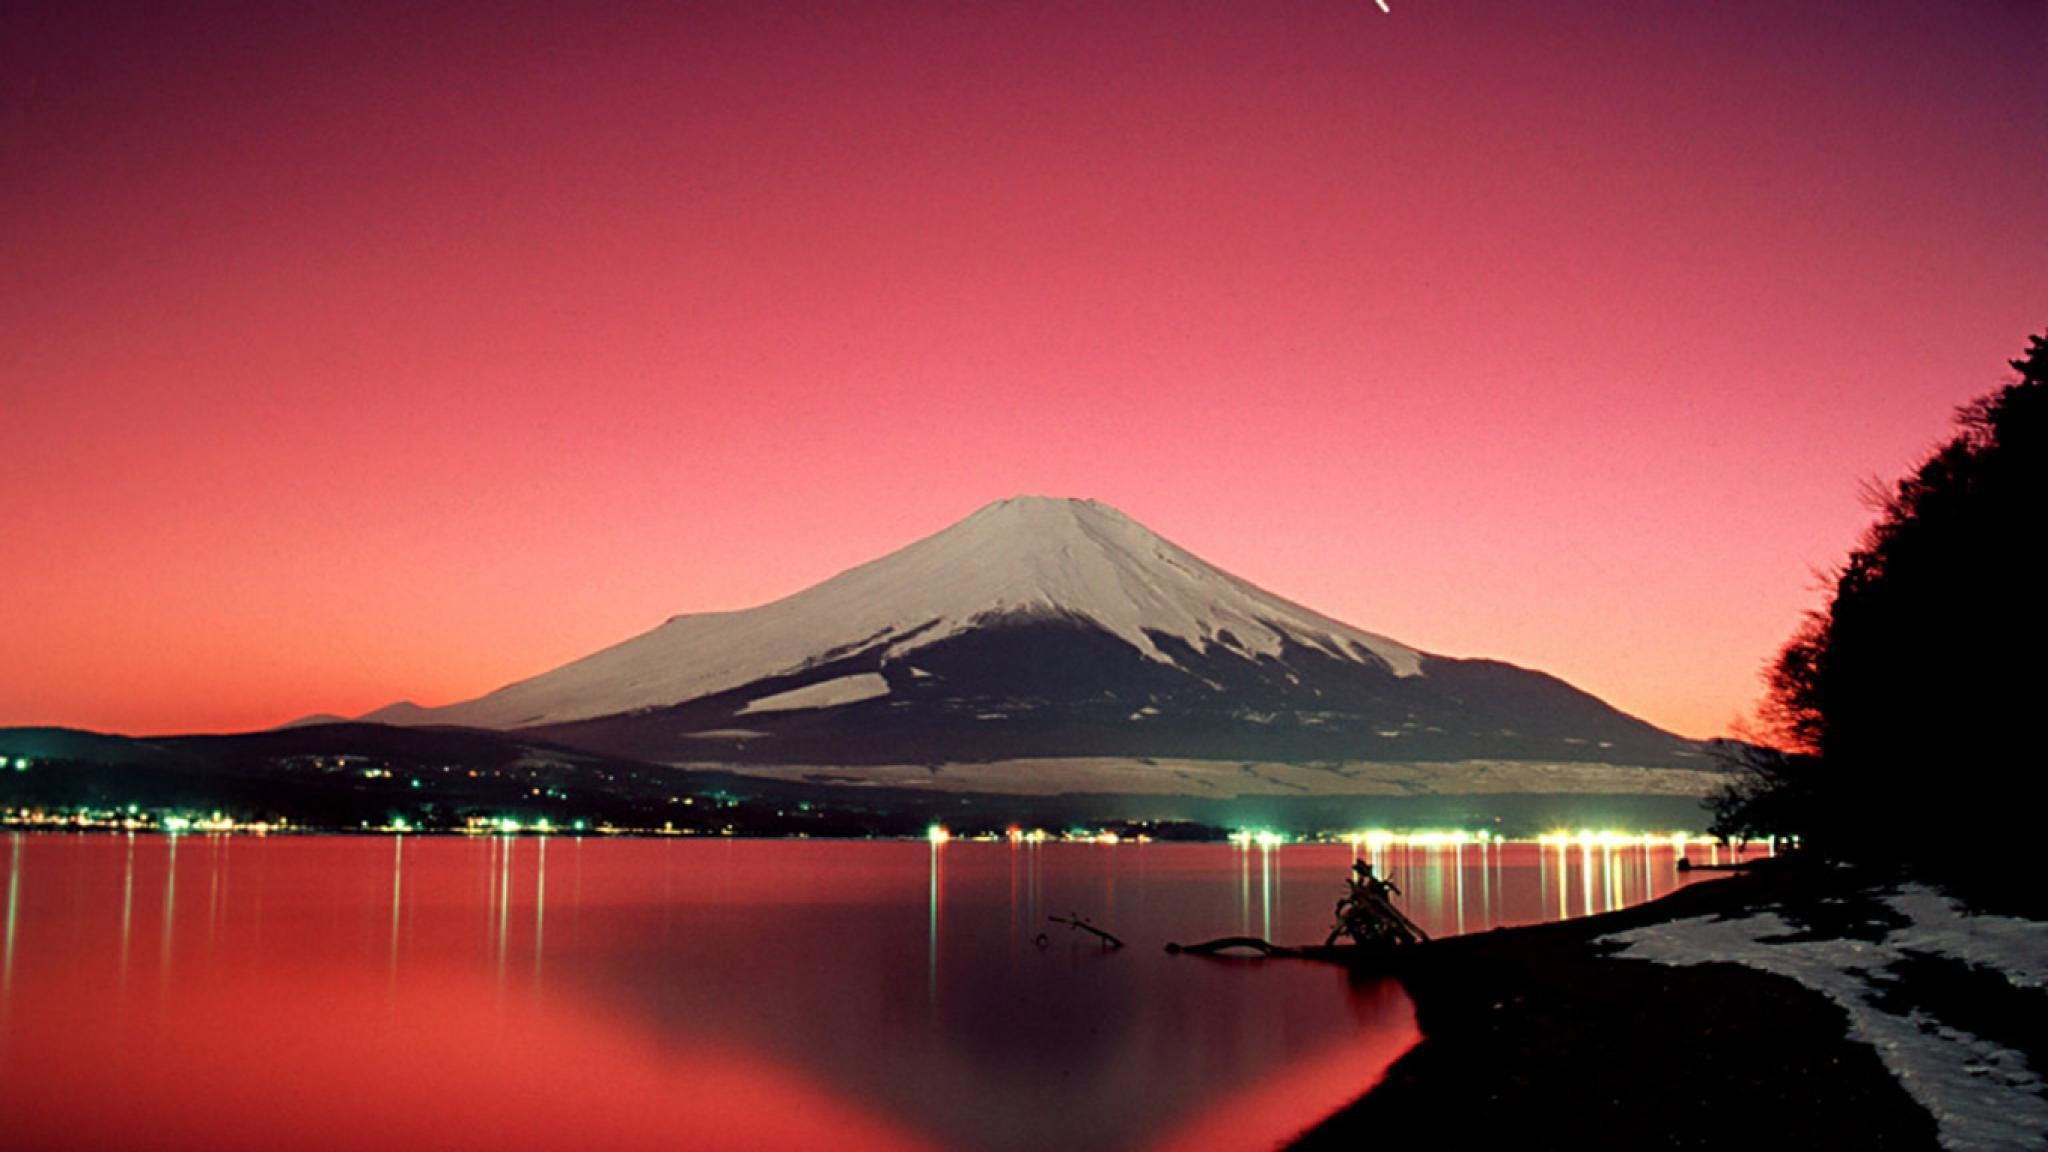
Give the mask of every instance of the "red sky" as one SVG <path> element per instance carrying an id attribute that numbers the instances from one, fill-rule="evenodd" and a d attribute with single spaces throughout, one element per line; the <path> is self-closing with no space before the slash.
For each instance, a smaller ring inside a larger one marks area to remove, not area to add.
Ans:
<path id="1" fill-rule="evenodd" d="M 778 4 L 756 1 L 579 12 L 580 5 L 19 6 L 0 49 L 0 722 L 135 732 L 254 728 L 304 713 L 467 698 L 692 611 L 745 607 L 796 590 L 1018 492 L 1096 497 L 1269 590 L 1428 650 L 1534 665 L 1685 735 L 1716 735 L 1755 701 L 1758 672 L 1867 519 L 1858 483 L 1905 470 L 2048 320 L 2048 6 L 2034 2 L 1432 0 L 1175 3 Z"/>

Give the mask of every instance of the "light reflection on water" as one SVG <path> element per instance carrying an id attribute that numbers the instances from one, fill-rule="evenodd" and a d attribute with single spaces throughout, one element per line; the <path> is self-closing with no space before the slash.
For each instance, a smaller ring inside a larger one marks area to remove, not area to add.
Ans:
<path id="1" fill-rule="evenodd" d="M 1712 875 L 1679 873 L 1676 860 L 1689 853 L 1695 863 L 1716 865 L 1764 855 L 1770 849 L 1758 845 L 1742 851 L 1695 839 L 1681 849 L 1666 840 L 1562 836 L 1544 843 L 1443 839 L 1420 843 L 1397 841 L 1275 847 L 1252 843 L 1229 848 L 1239 856 L 1236 935 L 1257 935 L 1284 943 L 1320 942 L 1331 923 L 1333 907 L 1351 859 L 1364 858 L 1401 890 L 1403 910 L 1433 935 L 1453 935 L 1515 925 L 1581 917 L 1626 908 Z"/>
<path id="2" fill-rule="evenodd" d="M 9 836 L 10 845 L 4 940 L 4 952 L 0 952 L 0 1018 L 4 1018 L 5 1006 L 11 996 L 22 865 L 23 836 L 18 832 Z"/>
<path id="3" fill-rule="evenodd" d="M 505 1146 L 1130 1148 L 1265 1147 L 1357 1093 L 1415 1038 L 1410 1007 L 1396 986 L 1322 966 L 1168 957 L 1162 943 L 1236 934 L 1320 943 L 1353 855 L 1353 846 L 1086 845 L 374 838 L 115 837 L 9 834 L 0 974 L 0 1107 L 15 1146 L 240 1145 L 363 1148 L 394 1142 Z M 1406 910 L 1433 934 L 1605 911 L 1676 887 L 1671 848 L 1578 843 L 1381 845 L 1374 863 L 1406 891 Z M 1118 934 L 1132 946 L 1115 953 L 1046 917 L 1073 914 Z"/>

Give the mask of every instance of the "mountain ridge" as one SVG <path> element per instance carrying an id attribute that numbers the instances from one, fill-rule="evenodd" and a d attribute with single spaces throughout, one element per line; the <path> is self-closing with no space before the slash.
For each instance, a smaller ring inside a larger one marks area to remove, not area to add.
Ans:
<path id="1" fill-rule="evenodd" d="M 436 709 L 396 704 L 364 719 L 403 724 L 451 724 L 527 732 L 576 747 L 670 763 L 857 765 L 976 763 L 1070 757 L 1167 758 L 1304 763 L 1566 762 L 1700 768 L 1700 748 L 1546 674 L 1500 662 L 1439 656 L 1330 618 L 1216 568 L 1110 507 L 1091 501 L 1022 496 L 989 504 L 951 526 L 797 593 L 751 609 L 674 617 L 648 632 L 474 700 Z"/>
<path id="2" fill-rule="evenodd" d="M 1418 675 L 1423 652 L 1329 618 L 1209 565 L 1107 505 L 1087 500 L 1025 496 L 992 502 L 951 526 L 796 593 L 753 608 L 674 616 L 648 632 L 469 701 L 431 708 L 399 703 L 363 715 L 362 720 L 401 724 L 453 724 L 506 729 L 558 723 L 685 702 L 881 642 L 895 658 L 992 620 L 1052 613 L 1086 617 L 1156 661 L 1172 662 L 1152 635 L 1160 631 L 1204 649 L 1214 643 L 1255 655 L 1276 655 L 1288 638 L 1345 659 L 1382 661 L 1396 676 Z"/>

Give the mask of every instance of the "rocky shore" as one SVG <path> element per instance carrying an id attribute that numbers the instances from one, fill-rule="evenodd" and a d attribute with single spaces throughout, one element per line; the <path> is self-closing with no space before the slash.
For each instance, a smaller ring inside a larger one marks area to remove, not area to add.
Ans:
<path id="1" fill-rule="evenodd" d="M 1415 950 L 1400 968 L 1425 1038 L 1365 1096 L 1301 1136 L 1298 1150 L 1361 1148 L 1402 1137 L 1531 1148 L 1991 1148 L 2048 1146 L 2048 1133 L 2032 1130 L 2043 1052 L 2030 1024 L 2048 1010 L 2048 993 L 2023 959 L 1999 967 L 2001 956 L 2023 957 L 2048 938 L 2048 923 L 1971 915 L 1926 889 L 1786 860 L 1780 866 L 1687 888 L 1659 901 L 1596 917 L 1436 941 Z M 1913 1059 L 1945 1061 L 1946 1097 L 1915 1075 Z"/>

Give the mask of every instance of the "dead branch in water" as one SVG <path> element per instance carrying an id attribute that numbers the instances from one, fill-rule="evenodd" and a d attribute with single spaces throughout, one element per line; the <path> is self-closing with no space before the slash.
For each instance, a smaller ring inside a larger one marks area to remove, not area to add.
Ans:
<path id="1" fill-rule="evenodd" d="M 1273 944 L 1261 938 L 1244 936 L 1232 936 L 1184 946 L 1176 943 L 1167 943 L 1166 950 L 1171 954 L 1214 955 L 1233 949 L 1248 949 L 1266 956 L 1288 956 L 1300 954 L 1300 949 Z"/>
<path id="2" fill-rule="evenodd" d="M 1089 923 L 1086 919 L 1075 914 L 1067 918 L 1048 916 L 1050 922 L 1068 925 L 1072 928 L 1090 933 L 1103 941 L 1105 947 L 1121 948 L 1125 946 L 1124 942 L 1114 935 Z"/>
<path id="3" fill-rule="evenodd" d="M 1392 943 L 1284 946 L 1257 937 L 1232 936 L 1191 944 L 1168 943 L 1165 948 L 1170 954 L 1200 956 L 1225 959 L 1295 959 L 1336 964 L 1361 972 L 1392 973 L 1413 958 L 1420 958 L 1426 946 L 1417 944 L 1397 945 Z M 1236 954 L 1253 953 L 1250 957 Z"/>

